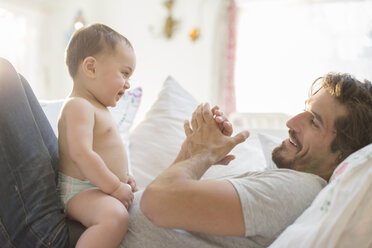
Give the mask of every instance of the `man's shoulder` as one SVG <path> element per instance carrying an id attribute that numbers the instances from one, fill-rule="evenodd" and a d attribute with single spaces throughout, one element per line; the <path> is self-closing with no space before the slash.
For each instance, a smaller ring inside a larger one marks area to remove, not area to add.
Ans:
<path id="1" fill-rule="evenodd" d="M 271 170 L 257 171 L 253 171 L 247 172 L 238 176 L 231 180 L 243 185 L 251 185 L 253 181 L 256 185 L 263 184 L 267 185 L 268 184 L 278 187 L 289 185 L 291 185 L 294 187 L 307 187 L 311 186 L 320 189 L 326 186 L 327 182 L 320 177 L 314 174 L 301 172 L 289 169 L 269 169 Z"/>

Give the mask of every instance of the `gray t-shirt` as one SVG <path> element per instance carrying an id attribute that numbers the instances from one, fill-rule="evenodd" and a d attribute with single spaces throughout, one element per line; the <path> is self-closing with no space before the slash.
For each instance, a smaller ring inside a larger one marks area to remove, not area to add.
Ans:
<path id="1" fill-rule="evenodd" d="M 130 223 L 128 231 L 120 247 L 131 248 L 192 248 L 227 247 L 231 248 L 250 247 L 266 247 L 272 243 L 278 235 L 300 215 L 311 203 L 320 190 L 326 185 L 326 181 L 316 175 L 285 169 L 276 169 L 274 170 L 259 172 L 248 172 L 234 178 L 228 180 L 233 184 L 239 195 L 242 206 L 245 224 L 245 229 L 246 237 L 217 236 L 158 227 L 151 223 L 142 213 L 139 207 L 139 203 L 142 192 L 135 193 L 135 199 L 130 210 Z"/>

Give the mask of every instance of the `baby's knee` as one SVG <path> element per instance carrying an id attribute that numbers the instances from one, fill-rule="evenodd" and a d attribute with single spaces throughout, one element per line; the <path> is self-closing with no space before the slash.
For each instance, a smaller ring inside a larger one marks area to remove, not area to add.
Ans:
<path id="1" fill-rule="evenodd" d="M 120 207 L 116 206 L 111 209 L 109 214 L 106 217 L 108 218 L 105 218 L 105 222 L 110 222 L 110 226 L 112 226 L 114 230 L 122 230 L 125 234 L 129 224 L 129 214 L 127 210 L 124 206 Z"/>

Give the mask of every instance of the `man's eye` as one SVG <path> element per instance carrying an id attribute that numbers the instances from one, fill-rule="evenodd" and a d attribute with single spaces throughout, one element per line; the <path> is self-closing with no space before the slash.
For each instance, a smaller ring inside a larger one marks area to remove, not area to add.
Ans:
<path id="1" fill-rule="evenodd" d="M 311 125 L 312 125 L 317 128 L 319 127 L 315 122 L 313 117 L 311 120 Z"/>

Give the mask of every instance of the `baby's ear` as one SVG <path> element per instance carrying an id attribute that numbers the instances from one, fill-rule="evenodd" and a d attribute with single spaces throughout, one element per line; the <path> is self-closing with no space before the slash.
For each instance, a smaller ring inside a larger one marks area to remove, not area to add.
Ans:
<path id="1" fill-rule="evenodd" d="M 82 63 L 82 68 L 85 75 L 90 78 L 94 79 L 96 76 L 96 59 L 94 57 L 90 56 L 84 59 Z"/>

